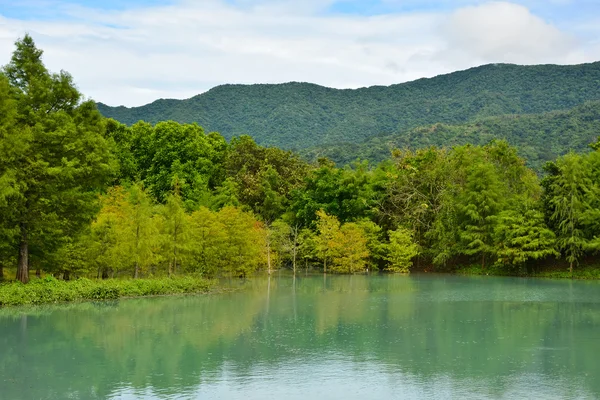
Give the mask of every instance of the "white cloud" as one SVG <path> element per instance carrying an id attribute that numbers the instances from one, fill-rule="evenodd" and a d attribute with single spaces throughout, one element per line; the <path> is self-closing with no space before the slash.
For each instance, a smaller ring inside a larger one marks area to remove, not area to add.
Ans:
<path id="1" fill-rule="evenodd" d="M 483 5 L 463 8 L 452 14 L 443 25 L 442 31 L 448 42 L 449 52 L 456 51 L 471 60 L 475 58 L 484 62 L 513 62 L 530 64 L 550 62 L 557 63 L 569 62 L 571 53 L 577 50 L 578 44 L 575 38 L 563 32 L 531 13 L 526 7 L 506 2 L 492 2 Z"/>
<path id="2" fill-rule="evenodd" d="M 449 14 L 435 13 L 392 14 L 374 17 L 352 16 L 327 16 L 320 12 L 333 0 L 279 1 L 264 1 L 259 4 L 241 1 L 235 6 L 218 0 L 187 1 L 168 6 L 109 12 L 79 7 L 64 8 L 69 16 L 60 21 L 22 21 L 0 17 L 0 64 L 8 61 L 14 40 L 29 31 L 45 53 L 45 61 L 51 70 L 64 69 L 72 73 L 84 94 L 109 104 L 141 105 L 159 98 L 187 98 L 221 83 L 254 83 L 304 81 L 343 88 L 397 83 L 489 62 L 537 63 L 542 62 L 571 63 L 600 59 L 600 48 L 582 42 L 531 14 L 525 7 L 499 2 L 464 8 Z"/>

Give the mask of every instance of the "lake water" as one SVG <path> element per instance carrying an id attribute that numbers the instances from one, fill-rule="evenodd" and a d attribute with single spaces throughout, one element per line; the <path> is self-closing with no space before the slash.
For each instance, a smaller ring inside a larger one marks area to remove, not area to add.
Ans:
<path id="1" fill-rule="evenodd" d="M 431 399 L 454 398 L 496 399 L 600 399 L 600 283 L 586 282 L 421 275 L 405 276 L 276 276 L 226 283 L 242 290 L 218 295 L 142 299 L 31 308 L 0 309 L 0 399 L 272 399 Z"/>

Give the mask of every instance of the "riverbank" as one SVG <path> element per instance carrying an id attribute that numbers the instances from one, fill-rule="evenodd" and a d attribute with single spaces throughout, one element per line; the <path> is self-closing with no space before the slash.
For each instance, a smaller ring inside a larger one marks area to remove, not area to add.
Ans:
<path id="1" fill-rule="evenodd" d="M 19 282 L 11 282 L 0 284 L 0 307 L 5 306 L 32 305 L 84 301 L 105 300 L 113 300 L 121 298 L 184 294 L 194 294 L 207 293 L 214 287 L 215 282 L 201 277 L 187 276 L 168 278 L 136 279 L 118 279 L 102 280 L 80 279 L 72 281 L 61 281 L 50 276 L 42 279 L 34 280 L 27 284 L 23 284 Z"/>

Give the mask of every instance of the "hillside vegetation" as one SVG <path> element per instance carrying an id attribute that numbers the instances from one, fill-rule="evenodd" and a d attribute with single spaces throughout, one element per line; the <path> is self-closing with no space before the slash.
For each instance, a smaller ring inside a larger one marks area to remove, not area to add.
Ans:
<path id="1" fill-rule="evenodd" d="M 295 150 L 343 142 L 358 143 L 377 135 L 408 131 L 415 128 L 435 124 L 460 124 L 493 116 L 513 114 L 537 114 L 557 110 L 566 110 L 592 100 L 600 100 L 600 62 L 573 66 L 542 65 L 538 66 L 521 66 L 505 64 L 488 65 L 427 79 L 385 87 L 380 86 L 351 90 L 339 90 L 306 83 L 291 83 L 272 85 L 223 85 L 187 100 L 158 100 L 145 106 L 132 108 L 97 105 L 102 114 L 129 125 L 141 120 L 153 123 L 169 120 L 185 123 L 197 122 L 208 131 L 218 131 L 227 139 L 244 134 L 250 135 L 260 144 Z"/>
<path id="2" fill-rule="evenodd" d="M 594 141 L 600 132 L 600 101 L 586 103 L 566 111 L 556 111 L 540 114 L 508 115 L 483 118 L 476 121 L 455 125 L 439 123 L 393 134 L 376 136 L 360 143 L 340 143 L 335 145 L 319 146 L 303 150 L 302 154 L 308 159 L 316 160 L 321 157 L 327 157 L 341 165 L 349 163 L 358 158 L 376 163 L 388 159 L 394 149 L 410 149 L 414 150 L 431 146 L 458 146 L 467 144 L 484 145 L 495 139 L 504 139 L 517 148 L 519 155 L 524 158 L 529 166 L 540 172 L 545 162 L 553 160 L 571 150 L 582 152 L 588 151 L 590 142 Z"/>

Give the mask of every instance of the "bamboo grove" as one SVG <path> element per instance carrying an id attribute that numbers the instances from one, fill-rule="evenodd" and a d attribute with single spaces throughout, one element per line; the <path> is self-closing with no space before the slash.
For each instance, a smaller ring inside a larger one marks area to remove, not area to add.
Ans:
<path id="1" fill-rule="evenodd" d="M 449 149 L 432 147 L 416 151 L 398 150 L 378 165 L 357 161 L 340 169 L 325 158 L 311 165 L 292 152 L 257 145 L 248 135 L 227 141 L 217 132 L 206 133 L 199 125 L 167 121 L 152 125 L 141 121 L 129 127 L 101 116 L 93 102 L 84 99 L 68 73 L 51 74 L 42 63 L 42 54 L 29 35 L 18 41 L 12 58 L 0 75 L 0 270 L 16 268 L 16 278 L 27 283 L 30 270 L 68 279 L 76 277 L 140 277 L 186 274 L 246 276 L 258 270 L 318 268 L 335 273 L 354 273 L 369 270 L 408 272 L 413 268 L 449 271 L 467 265 L 501 269 L 509 274 L 519 274 L 561 263 L 572 269 L 582 262 L 593 262 L 600 248 L 600 140 L 585 154 L 570 153 L 546 165 L 543 179 L 534 173 L 505 141 L 493 141 L 484 146 L 465 145 Z"/>

